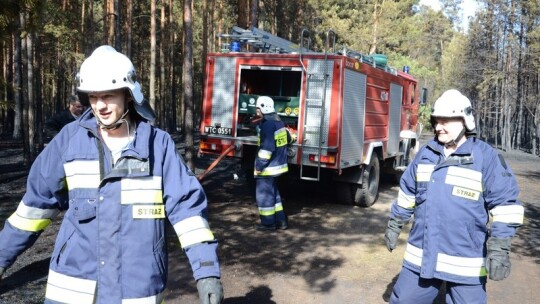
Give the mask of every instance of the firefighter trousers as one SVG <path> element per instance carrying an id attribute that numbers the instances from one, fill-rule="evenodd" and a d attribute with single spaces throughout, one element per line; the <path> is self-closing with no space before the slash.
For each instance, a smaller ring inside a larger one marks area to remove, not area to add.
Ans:
<path id="1" fill-rule="evenodd" d="M 262 225 L 269 226 L 278 225 L 286 221 L 286 217 L 277 184 L 277 177 L 258 177 L 256 180 L 256 201 Z"/>
<path id="2" fill-rule="evenodd" d="M 411 303 L 420 304 L 429 304 L 433 303 L 437 296 L 444 281 L 446 284 L 446 304 L 483 304 L 487 303 L 486 290 L 485 284 L 471 285 L 461 284 L 445 281 L 438 279 L 425 279 L 420 277 L 419 274 L 404 267 L 403 267 L 393 288 L 389 304 L 407 304 Z"/>

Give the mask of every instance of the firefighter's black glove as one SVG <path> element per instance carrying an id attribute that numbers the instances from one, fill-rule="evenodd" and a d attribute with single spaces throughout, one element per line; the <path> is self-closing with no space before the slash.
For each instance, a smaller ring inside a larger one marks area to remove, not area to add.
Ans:
<path id="1" fill-rule="evenodd" d="M 487 242 L 486 270 L 488 271 L 490 280 L 499 281 L 504 279 L 508 277 L 510 273 L 511 268 L 511 264 L 509 256 L 511 244 L 511 238 L 502 238 L 490 237 Z"/>
<path id="2" fill-rule="evenodd" d="M 200 299 L 200 304 L 220 304 L 224 298 L 224 294 L 222 284 L 219 278 L 209 277 L 210 278 L 205 278 L 197 280 L 197 287 Z"/>
<path id="3" fill-rule="evenodd" d="M 384 238 L 387 248 L 390 252 L 396 248 L 399 235 L 403 227 L 406 223 L 407 222 L 399 220 L 392 218 L 390 218 L 387 225 Z"/>

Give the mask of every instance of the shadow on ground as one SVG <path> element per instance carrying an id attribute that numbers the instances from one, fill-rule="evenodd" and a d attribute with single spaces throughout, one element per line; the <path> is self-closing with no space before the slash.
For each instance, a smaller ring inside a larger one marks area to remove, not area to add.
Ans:
<path id="1" fill-rule="evenodd" d="M 338 282 L 335 271 L 347 266 L 344 256 L 335 252 L 334 248 L 352 248 L 356 244 L 365 244 L 369 254 L 377 252 L 380 248 L 388 214 L 380 208 L 361 208 L 334 203 L 335 189 L 331 183 L 316 184 L 285 178 L 280 183 L 287 213 L 291 217 L 290 230 L 267 233 L 257 232 L 252 227 L 259 221 L 254 198 L 254 187 L 242 173 L 238 161 L 226 160 L 219 164 L 202 182 L 209 199 L 211 226 L 220 243 L 220 261 L 228 270 L 227 276 L 246 275 L 250 277 L 299 276 L 314 293 L 328 294 L 336 290 Z M 188 261 L 178 244 L 178 240 L 173 230 L 169 226 L 169 290 L 168 299 L 188 295 L 188 300 L 181 303 L 197 303 L 197 292 Z M 21 289 L 30 292 L 34 287 L 38 294 L 44 294 L 48 260 L 40 256 L 38 260 L 29 262 L 5 278 L 0 286 L 0 294 L 4 297 L 6 292 Z M 540 210 L 532 198 L 524 200 L 526 224 L 518 230 L 518 241 L 513 246 L 512 251 L 534 259 L 536 263 L 540 263 Z M 249 286 L 246 294 L 225 299 L 224 304 L 243 303 L 274 304 L 277 291 L 265 284 L 255 283 Z M 15 157 L 18 152 L 0 151 L 0 168 L 5 179 L 0 181 L 6 185 L 27 176 L 20 163 L 6 163 L 3 157 Z M 9 208 L 2 208 L 0 215 L 4 220 L 14 210 L 22 195 L 20 189 L 9 189 L 0 194 L 0 205 L 9 205 Z M 382 182 L 380 200 L 392 201 L 397 193 L 394 183 Z M 385 282 L 386 288 L 380 291 L 380 299 L 387 303 L 397 277 L 397 273 L 390 282 Z M 535 183 L 540 182 L 540 172 L 532 170 L 521 171 L 519 176 Z M 198 159 L 196 173 L 201 173 L 211 164 L 212 158 Z M 444 293 L 442 289 L 435 303 L 444 303 Z M 51 225 L 49 231 L 52 235 L 59 225 Z M 401 237 L 399 246 L 405 246 L 405 240 Z M 53 237 L 44 246 L 52 246 Z M 12 172 L 13 176 L 5 177 L 7 172 Z M 40 301 L 28 301 L 24 303 L 40 303 Z M 18 292 L 19 297 L 25 292 Z"/>
<path id="2" fill-rule="evenodd" d="M 512 251 L 524 256 L 533 258 L 536 264 L 540 264 L 540 206 L 527 202 L 523 202 L 525 210 L 525 219 L 524 225 L 519 228 L 517 232 L 517 236 L 518 240 L 513 241 L 512 246 Z"/>
<path id="3" fill-rule="evenodd" d="M 252 228 L 259 221 L 253 191 L 234 160 L 226 160 L 215 168 L 202 182 L 209 199 L 211 227 L 220 243 L 220 262 L 229 269 L 237 270 L 239 274 L 248 273 L 256 277 L 279 276 L 296 276 L 301 277 L 314 293 L 330 294 L 336 287 L 335 271 L 343 267 L 345 257 L 335 252 L 332 248 L 353 246 L 360 243 L 368 244 L 374 252 L 380 247 L 379 243 L 387 222 L 387 213 L 373 208 L 362 208 L 334 203 L 335 189 L 331 183 L 313 183 L 285 178 L 280 183 L 286 211 L 290 219 L 290 227 L 287 231 L 259 232 Z M 244 297 L 227 299 L 225 303 L 273 303 L 271 290 L 265 285 L 252 287 Z M 177 262 L 186 258 L 175 250 L 170 257 L 172 270 L 170 277 L 174 286 L 180 286 L 182 281 L 189 280 L 191 273 L 185 262 Z M 193 286 L 183 286 L 172 291 L 171 298 L 188 293 L 197 293 Z M 202 159 L 197 165 L 198 170 L 203 171 L 210 163 L 211 159 Z M 394 184 L 382 183 L 380 192 L 389 193 Z M 175 237 L 170 239 L 172 245 L 177 244 Z M 240 177 L 234 180 L 234 174 Z M 345 220 L 343 214 L 349 214 Z"/>

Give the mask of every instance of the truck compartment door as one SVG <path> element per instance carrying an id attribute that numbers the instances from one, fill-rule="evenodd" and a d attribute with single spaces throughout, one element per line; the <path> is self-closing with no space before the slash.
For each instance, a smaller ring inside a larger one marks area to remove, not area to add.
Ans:
<path id="1" fill-rule="evenodd" d="M 363 74 L 346 69 L 345 72 L 343 101 L 342 120 L 342 134 L 340 160 L 340 168 L 347 168 L 353 166 L 359 166 L 362 162 L 363 157 L 365 116 L 366 98 L 367 76 Z"/>
<path id="2" fill-rule="evenodd" d="M 388 131 L 387 156 L 394 156 L 398 153 L 400 140 L 401 117 L 403 86 L 392 83 L 391 82 L 390 89 L 389 114 Z"/>

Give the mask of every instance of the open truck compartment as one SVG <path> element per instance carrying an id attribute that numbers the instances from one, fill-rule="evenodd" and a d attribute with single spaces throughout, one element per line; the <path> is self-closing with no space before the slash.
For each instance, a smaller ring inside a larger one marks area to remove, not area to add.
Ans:
<path id="1" fill-rule="evenodd" d="M 256 101 L 259 96 L 270 96 L 274 101 L 274 107 L 277 113 L 288 127 L 296 130 L 298 126 L 299 104 L 301 89 L 301 84 L 302 74 L 301 69 L 292 67 L 254 66 L 240 66 L 240 86 L 238 98 L 237 131 L 236 136 L 240 137 L 257 135 L 256 124 L 252 123 L 256 113 Z"/>

